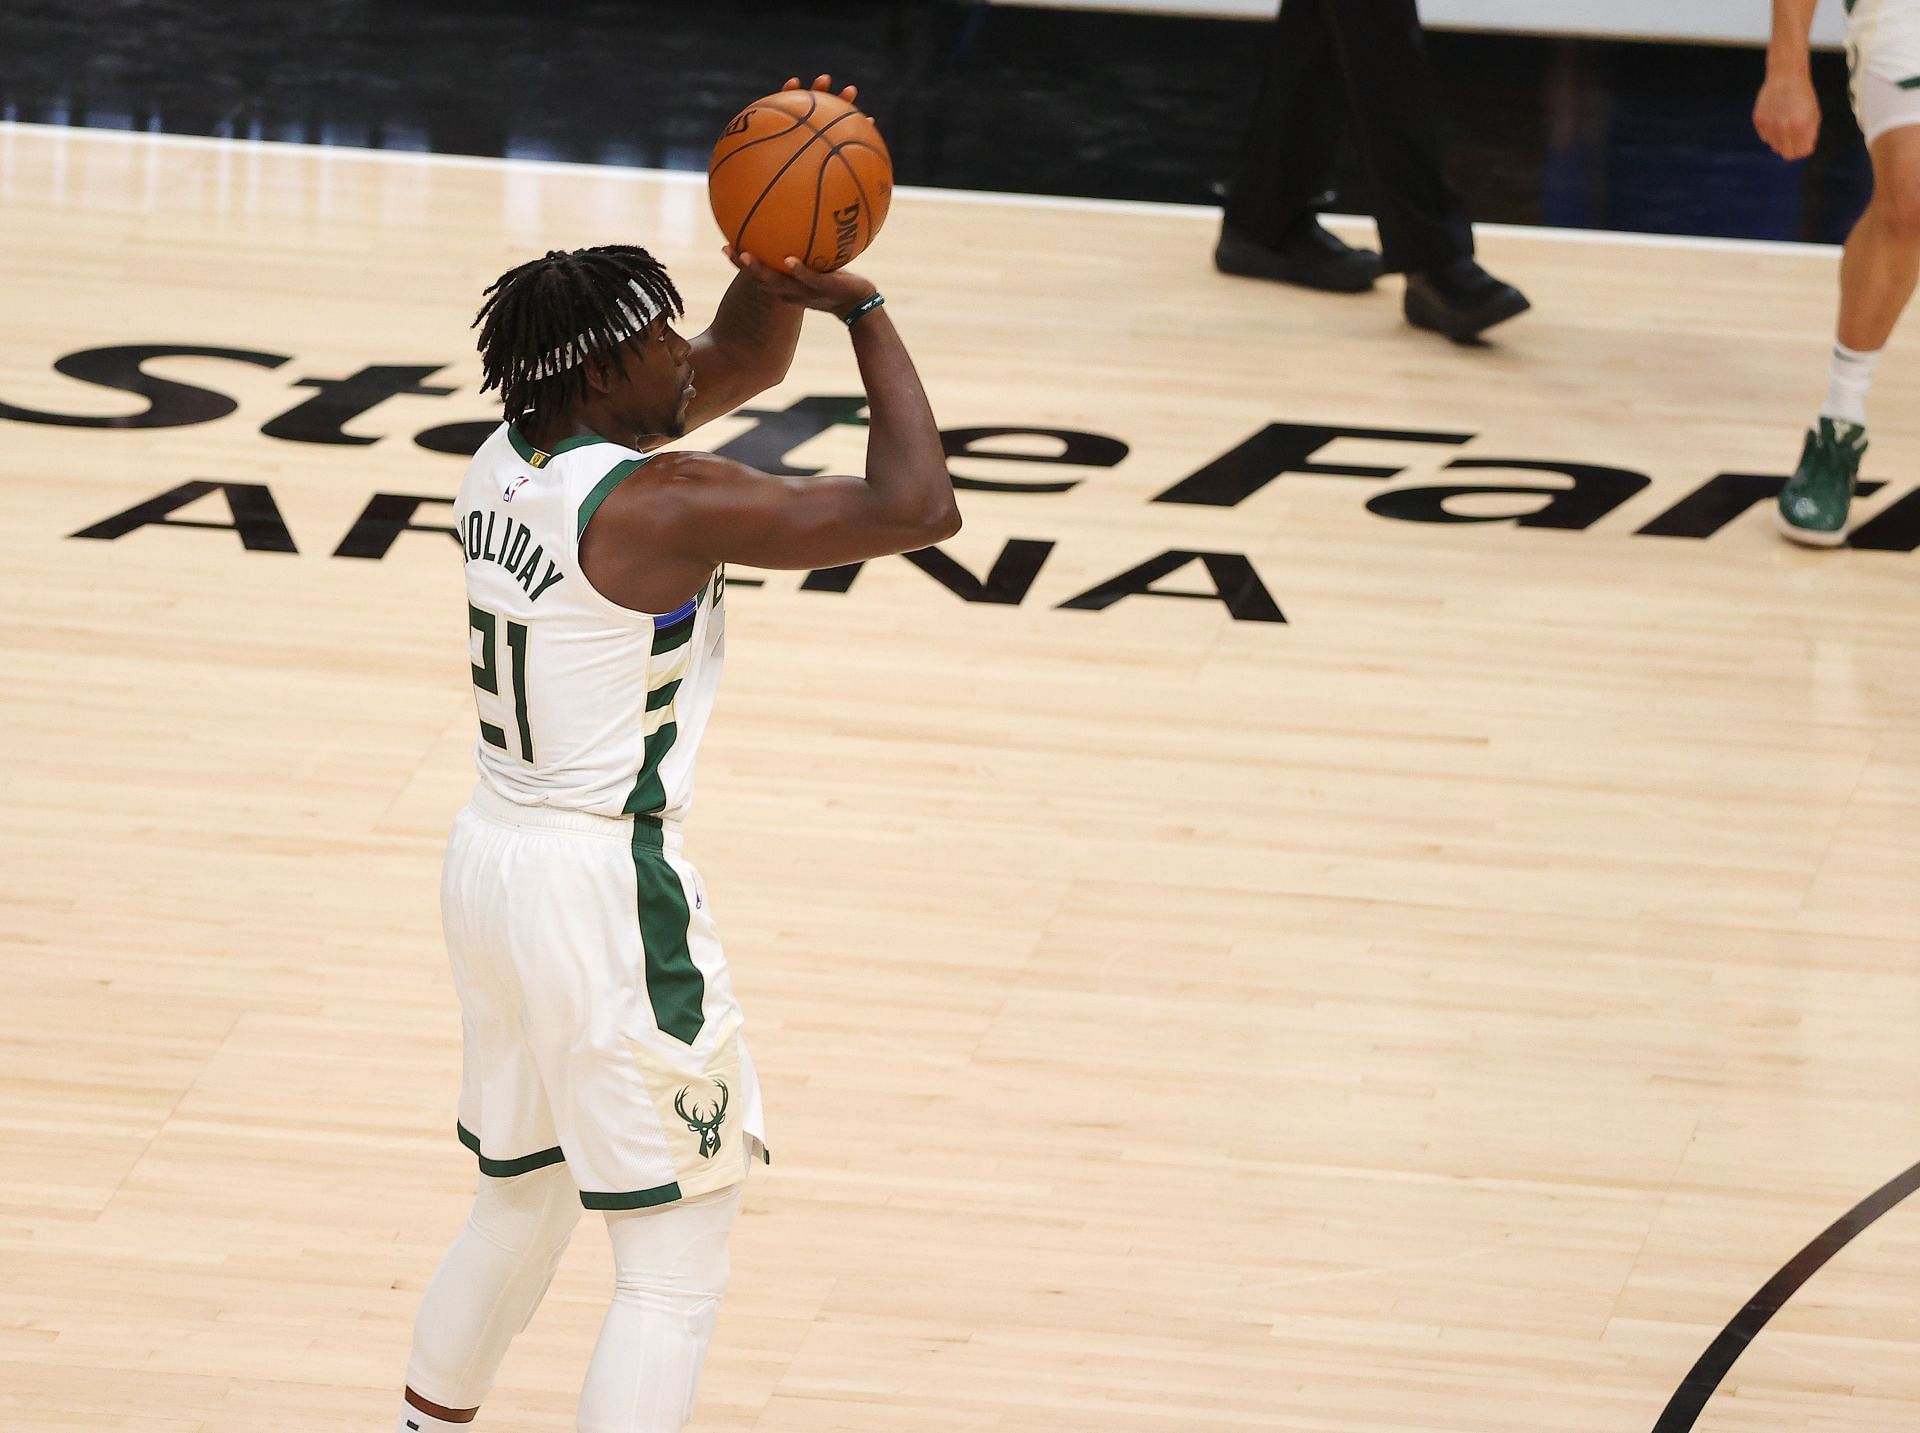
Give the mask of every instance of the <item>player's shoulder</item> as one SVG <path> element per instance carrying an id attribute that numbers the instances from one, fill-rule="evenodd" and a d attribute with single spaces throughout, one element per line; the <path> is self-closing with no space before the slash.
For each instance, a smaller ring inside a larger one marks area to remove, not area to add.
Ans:
<path id="1" fill-rule="evenodd" d="M 697 516 L 705 501 L 725 489 L 736 475 L 745 471 L 739 463 L 707 451 L 674 449 L 636 454 L 627 462 L 609 466 L 609 487 L 600 510 L 618 524 L 642 526 L 657 530 Z"/>
<path id="2" fill-rule="evenodd" d="M 612 465 L 624 468 L 630 486 L 637 492 L 675 492 L 694 482 L 717 479 L 745 470 L 738 462 L 707 451 L 682 449 L 665 449 L 649 452 L 630 452 L 626 460 Z"/>
<path id="3" fill-rule="evenodd" d="M 617 494 L 635 474 L 651 466 L 656 456 L 645 451 L 608 440 L 590 442 L 555 455 L 550 467 L 558 472 L 570 491 L 585 496 L 597 507 Z"/>

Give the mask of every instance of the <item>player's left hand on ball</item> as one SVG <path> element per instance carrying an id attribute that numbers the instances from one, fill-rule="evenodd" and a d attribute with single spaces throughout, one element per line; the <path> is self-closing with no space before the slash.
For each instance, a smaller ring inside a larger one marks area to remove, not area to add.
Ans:
<path id="1" fill-rule="evenodd" d="M 833 92 L 832 79 L 830 75 L 824 73 L 817 76 L 810 86 L 803 87 L 821 92 Z M 848 85 L 839 90 L 839 97 L 849 103 L 854 103 L 857 99 L 857 86 Z M 783 91 L 800 90 L 803 86 L 798 77 L 790 77 L 782 86 Z"/>
<path id="2" fill-rule="evenodd" d="M 786 302 L 798 304 L 806 302 L 809 292 L 784 271 L 757 259 L 750 253 L 738 251 L 730 244 L 722 245 L 722 252 L 740 273 L 754 282 L 773 296 Z"/>
<path id="3" fill-rule="evenodd" d="M 842 269 L 836 273 L 815 273 L 797 259 L 790 259 L 784 267 L 777 267 L 723 243 L 720 250 L 734 267 L 780 301 L 834 312 L 850 298 L 855 305 L 874 290 L 874 284 Z"/>

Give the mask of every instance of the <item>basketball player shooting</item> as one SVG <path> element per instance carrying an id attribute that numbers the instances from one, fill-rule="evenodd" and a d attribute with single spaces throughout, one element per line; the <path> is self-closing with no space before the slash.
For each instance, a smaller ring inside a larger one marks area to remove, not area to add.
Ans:
<path id="1" fill-rule="evenodd" d="M 1871 201 L 1846 243 L 1840 274 L 1841 302 L 1827 398 L 1805 441 L 1798 467 L 1779 497 L 1778 520 L 1784 536 L 1803 544 L 1833 548 L 1845 544 L 1855 480 L 1867 445 L 1866 397 L 1885 346 L 1920 279 L 1920 0 L 1850 0 L 1847 19 L 1852 104 L 1870 150 L 1874 187 Z M 1821 118 L 1810 69 L 1810 33 L 1817 0 L 1775 0 L 1766 76 L 1753 116 L 1759 135 L 1785 160 L 1802 160 L 1815 149 Z"/>
<path id="2" fill-rule="evenodd" d="M 604 1213 L 617 1277 L 577 1409 L 581 1433 L 677 1433 L 687 1421 L 729 1270 L 727 1246 L 750 1160 L 766 1158 L 760 1092 L 705 890 L 681 846 L 698 745 L 714 704 L 724 649 L 724 563 L 807 570 L 917 549 L 950 536 L 961 526 L 939 434 L 914 366 L 873 285 L 853 273 L 766 263 L 727 249 L 738 271 L 706 332 L 688 341 L 673 328 L 683 304 L 663 267 L 639 247 L 614 246 L 548 254 L 512 269 L 489 288 L 477 322 L 485 388 L 499 390 L 507 418 L 475 454 L 456 498 L 479 729 L 477 790 L 454 824 L 444 866 L 442 917 L 464 1024 L 458 1136 L 477 1155 L 481 1177 L 469 1220 L 427 1287 L 416 1321 L 399 1433 L 433 1433 L 472 1422 L 508 1347 L 546 1293 L 583 1207 Z M 655 450 L 783 380 L 808 309 L 845 322 L 871 409 L 865 476 L 771 476 L 709 453 Z"/>

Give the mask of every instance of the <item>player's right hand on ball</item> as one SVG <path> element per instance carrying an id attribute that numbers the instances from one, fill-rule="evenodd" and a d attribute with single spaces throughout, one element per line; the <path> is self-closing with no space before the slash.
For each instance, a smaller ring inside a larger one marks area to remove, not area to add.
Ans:
<path id="1" fill-rule="evenodd" d="M 738 253 L 729 245 L 722 250 L 737 267 L 784 301 L 844 317 L 876 292 L 876 285 L 863 277 L 844 269 L 823 273 L 809 269 L 801 259 L 789 256 L 780 268 L 758 261 L 750 254 Z"/>
<path id="2" fill-rule="evenodd" d="M 1759 94 L 1752 119 L 1760 138 L 1785 160 L 1794 161 L 1804 159 L 1813 152 L 1819 134 L 1821 115 L 1818 99 L 1810 79 L 1802 74 L 1789 77 L 1769 76 Z"/>
<path id="3" fill-rule="evenodd" d="M 816 77 L 809 88 L 817 92 L 834 93 L 831 75 L 823 73 Z M 849 84 L 843 87 L 839 92 L 839 96 L 850 104 L 857 100 L 858 93 L 857 86 Z M 798 76 L 787 79 L 782 86 L 782 91 L 791 91 L 803 88 Z"/>

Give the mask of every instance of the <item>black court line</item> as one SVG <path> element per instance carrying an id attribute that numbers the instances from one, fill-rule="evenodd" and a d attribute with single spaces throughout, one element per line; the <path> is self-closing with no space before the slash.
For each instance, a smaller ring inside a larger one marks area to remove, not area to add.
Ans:
<path id="1" fill-rule="evenodd" d="M 1700 1356 L 1662 1412 L 1651 1433 L 1689 1433 L 1703 1409 L 1742 1352 L 1787 1300 L 1850 1241 L 1920 1187 L 1920 1163 L 1915 1164 L 1861 1201 L 1803 1248 L 1748 1301 Z"/>

